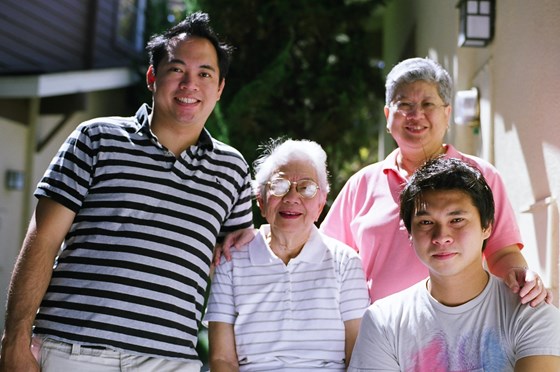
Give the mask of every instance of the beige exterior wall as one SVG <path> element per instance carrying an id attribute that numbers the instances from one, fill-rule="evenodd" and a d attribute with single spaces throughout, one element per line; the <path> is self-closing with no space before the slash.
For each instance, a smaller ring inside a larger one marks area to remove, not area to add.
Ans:
<path id="1" fill-rule="evenodd" d="M 62 143 L 75 127 L 81 122 L 97 116 L 118 115 L 134 115 L 125 105 L 127 101 L 124 89 L 117 89 L 106 91 L 99 91 L 87 94 L 87 109 L 73 114 L 64 126 L 41 150 L 33 155 L 33 168 L 28 189 L 20 190 L 6 190 L 5 183 L 6 169 L 22 171 L 26 169 L 27 142 L 30 135 L 30 125 L 12 122 L 0 117 L 0 125 L 2 132 L 0 139 L 0 178 L 1 182 L 0 193 L 0 329 L 4 329 L 4 312 L 8 286 L 16 257 L 21 247 L 22 241 L 28 222 L 36 203 L 33 192 L 38 182 Z M 39 117 L 36 134 L 38 140 L 44 139 L 63 117 L 60 115 L 47 115 Z M 29 206 L 28 210 L 24 211 L 25 204 Z"/>
<path id="2" fill-rule="evenodd" d="M 13 267 L 14 261 L 21 244 L 21 237 L 19 233 L 23 212 L 21 208 L 23 195 L 23 191 L 11 191 L 6 189 L 5 184 L 5 176 L 7 170 L 15 170 L 20 171 L 24 169 L 24 151 L 22 148 L 26 138 L 26 127 L 21 124 L 5 121 L 0 118 L 0 126 L 2 129 L 2 134 L 0 137 L 0 169 L 2 173 L 0 175 L 2 181 L 0 189 L 0 307 L 0 325 L 3 330 L 5 301 L 7 293 L 7 288 Z"/>
<path id="3" fill-rule="evenodd" d="M 457 90 L 466 90 L 476 86 L 480 92 L 480 128 L 451 124 L 447 140 L 461 150 L 488 159 L 499 169 L 505 181 L 510 199 L 516 213 L 525 245 L 523 252 L 531 267 L 541 275 L 547 286 L 553 289 L 557 306 L 559 297 L 559 236 L 558 199 L 560 195 L 560 103 L 559 97 L 560 77 L 560 44 L 556 41 L 560 33 L 560 2 L 556 0 L 496 0 L 495 34 L 492 43 L 484 48 L 457 48 L 459 10 L 455 7 L 458 1 L 442 0 L 391 0 L 386 8 L 384 50 L 387 70 L 402 58 L 414 56 L 431 57 L 446 67 L 454 78 Z"/>

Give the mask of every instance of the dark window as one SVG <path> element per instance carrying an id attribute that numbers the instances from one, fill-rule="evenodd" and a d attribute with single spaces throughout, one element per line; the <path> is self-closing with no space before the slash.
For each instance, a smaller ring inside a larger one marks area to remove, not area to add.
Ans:
<path id="1" fill-rule="evenodd" d="M 144 45 L 143 35 L 144 31 L 144 12 L 146 5 L 146 0 L 118 0 L 118 7 L 116 29 L 116 41 L 118 46 L 135 53 L 139 52 L 143 49 Z"/>

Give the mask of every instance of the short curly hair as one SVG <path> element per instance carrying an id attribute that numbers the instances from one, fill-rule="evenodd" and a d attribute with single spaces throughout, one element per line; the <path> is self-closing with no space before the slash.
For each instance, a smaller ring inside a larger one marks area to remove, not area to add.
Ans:
<path id="1" fill-rule="evenodd" d="M 444 104 L 448 105 L 452 103 L 453 95 L 453 82 L 448 72 L 438 63 L 428 58 L 411 58 L 402 61 L 393 67 L 387 76 L 385 85 L 386 91 L 386 105 L 390 105 L 395 98 L 395 94 L 402 85 L 407 85 L 419 81 L 424 81 L 436 84 L 438 89 L 438 93 Z"/>

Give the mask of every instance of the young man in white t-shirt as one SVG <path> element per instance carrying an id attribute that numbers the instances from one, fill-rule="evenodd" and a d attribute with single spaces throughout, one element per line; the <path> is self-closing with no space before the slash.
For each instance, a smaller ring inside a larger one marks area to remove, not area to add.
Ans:
<path id="1" fill-rule="evenodd" d="M 429 268 L 429 277 L 408 289 L 377 301 L 367 310 L 364 316 L 351 360 L 349 371 L 497 371 L 560 371 L 560 311 L 552 305 L 542 304 L 535 308 L 521 304 L 517 296 L 511 292 L 503 282 L 486 271 L 482 264 L 482 253 L 485 241 L 492 231 L 494 204 L 491 190 L 478 170 L 457 159 L 436 158 L 416 171 L 401 194 L 400 215 L 411 237 L 411 242 L 419 258 Z"/>

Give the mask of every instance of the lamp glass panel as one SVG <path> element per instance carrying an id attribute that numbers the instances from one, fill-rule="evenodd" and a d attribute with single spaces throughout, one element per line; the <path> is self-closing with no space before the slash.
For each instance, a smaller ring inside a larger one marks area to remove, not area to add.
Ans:
<path id="1" fill-rule="evenodd" d="M 475 38 L 488 39 L 490 36 L 490 17 L 486 16 L 467 16 L 467 21 L 466 34 L 467 38 Z"/>
<path id="2" fill-rule="evenodd" d="M 480 14 L 490 15 L 491 7 L 490 1 L 481 1 L 480 4 L 480 8 L 479 10 Z"/>
<path id="3" fill-rule="evenodd" d="M 478 12 L 478 1 L 467 1 L 467 14 L 477 14 Z"/>

